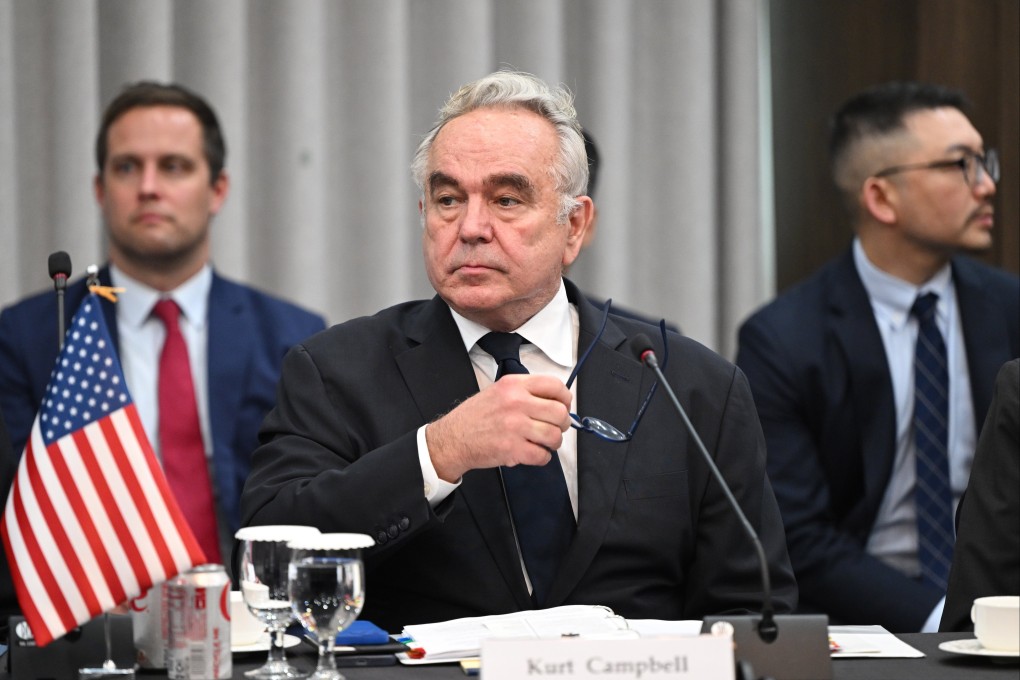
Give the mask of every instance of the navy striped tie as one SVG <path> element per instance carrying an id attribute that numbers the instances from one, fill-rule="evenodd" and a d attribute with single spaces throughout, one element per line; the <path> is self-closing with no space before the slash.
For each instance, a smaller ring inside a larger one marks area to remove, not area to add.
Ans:
<path id="1" fill-rule="evenodd" d="M 952 504 L 948 459 L 948 394 L 949 382 L 946 347 L 936 322 L 935 314 L 938 297 L 932 292 L 917 297 L 911 312 L 920 321 L 915 360 L 914 438 L 916 450 L 916 478 L 915 498 L 917 513 L 919 544 L 918 554 L 923 581 L 945 592 L 953 554 L 954 534 Z"/>
<path id="2" fill-rule="evenodd" d="M 511 516 L 522 556 L 532 587 L 532 596 L 537 607 L 545 604 L 559 561 L 569 545 L 575 529 L 575 522 L 562 469 L 557 453 L 553 450 L 550 462 L 543 466 L 521 465 L 500 468 Z M 520 360 L 519 349 L 524 340 L 518 333 L 492 333 L 483 336 L 477 344 L 498 362 L 496 381 L 508 374 L 525 374 L 530 373 Z"/>

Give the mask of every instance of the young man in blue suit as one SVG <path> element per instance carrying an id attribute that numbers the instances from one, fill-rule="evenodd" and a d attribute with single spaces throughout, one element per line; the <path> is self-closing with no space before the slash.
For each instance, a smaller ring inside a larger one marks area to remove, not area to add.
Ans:
<path id="1" fill-rule="evenodd" d="M 952 512 L 966 486 L 978 431 L 989 404 L 998 367 L 1020 352 L 1020 279 L 956 254 L 990 247 L 999 161 L 967 118 L 963 95 L 940 87 L 913 83 L 890 83 L 866 91 L 848 100 L 834 116 L 830 148 L 834 178 L 848 208 L 856 238 L 845 253 L 753 315 L 740 328 L 737 363 L 747 374 L 767 441 L 768 471 L 782 511 L 790 553 L 805 610 L 825 611 L 838 624 L 880 624 L 895 632 L 936 631 L 940 618 L 953 539 Z M 913 416 L 935 411 L 927 397 L 928 370 L 915 371 L 915 350 L 930 348 L 931 331 L 922 330 L 915 302 L 931 293 L 938 296 L 928 328 L 937 328 L 947 379 L 938 382 L 945 413 L 938 418 L 943 434 L 929 438 L 928 425 L 915 429 Z M 928 450 L 940 451 L 936 467 Z M 933 548 L 941 535 L 945 550 Z M 933 533 L 934 517 L 943 528 Z"/>
<path id="2" fill-rule="evenodd" d="M 95 195 L 103 214 L 109 245 L 109 263 L 98 272 L 101 283 L 125 288 L 116 305 L 104 300 L 102 306 L 133 398 L 153 447 L 161 457 L 167 446 L 160 441 L 159 370 L 167 329 L 152 313 L 157 301 L 172 300 L 180 311 L 179 324 L 189 365 L 197 414 L 196 448 L 204 449 L 207 470 L 188 465 L 192 480 L 208 478 L 215 518 L 204 512 L 208 541 L 202 545 L 210 561 L 229 561 L 234 532 L 240 525 L 239 500 L 262 419 L 273 403 L 280 365 L 287 348 L 325 327 L 321 316 L 217 275 L 209 264 L 210 224 L 228 196 L 224 140 L 214 111 L 202 98 L 180 86 L 143 82 L 128 87 L 107 106 L 96 140 L 97 174 L 94 181 Z M 44 291 L 0 312 L 0 409 L 9 429 L 14 453 L 0 462 L 4 494 L 9 489 L 19 456 L 24 449 L 58 350 L 55 293 Z M 65 304 L 68 321 L 87 292 L 84 279 L 68 285 Z"/>
<path id="3" fill-rule="evenodd" d="M 605 605 L 630 618 L 692 619 L 729 610 L 759 610 L 763 599 L 760 575 L 749 540 L 661 388 L 634 424 L 656 380 L 635 355 L 633 339 L 641 333 L 652 338 L 669 379 L 762 540 L 771 568 L 776 610 L 788 611 L 797 600 L 778 510 L 764 470 L 764 443 L 746 380 L 735 367 L 694 341 L 638 321 L 600 313 L 561 272 L 576 258 L 593 215 L 584 147 L 569 94 L 526 74 L 499 72 L 464 86 L 443 108 L 440 121 L 420 145 L 412 168 L 420 189 L 425 267 L 438 296 L 430 300 L 409 302 L 334 327 L 291 350 L 284 363 L 278 401 L 266 419 L 242 499 L 242 518 L 249 524 L 299 523 L 372 535 L 378 545 L 365 555 L 369 591 L 363 616 L 393 632 L 408 624 L 569 604 Z M 606 441 L 590 429 L 574 429 L 570 413 L 602 419 L 634 435 L 626 441 Z M 522 344 L 507 355 L 499 350 L 500 340 Z M 576 364 L 580 370 L 569 388 L 565 383 Z"/>

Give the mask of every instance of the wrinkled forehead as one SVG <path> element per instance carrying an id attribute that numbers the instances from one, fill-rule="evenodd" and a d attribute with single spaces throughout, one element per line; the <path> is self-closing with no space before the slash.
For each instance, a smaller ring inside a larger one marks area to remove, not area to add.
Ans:
<path id="1" fill-rule="evenodd" d="M 426 180 L 430 186 L 439 174 L 446 181 L 454 180 L 462 184 L 470 182 L 481 184 L 505 183 L 528 184 L 538 186 L 551 179 L 551 169 L 556 162 L 559 146 L 555 127 L 542 116 L 526 109 L 486 108 L 475 110 L 451 120 L 439 131 L 430 150 L 426 168 Z"/>

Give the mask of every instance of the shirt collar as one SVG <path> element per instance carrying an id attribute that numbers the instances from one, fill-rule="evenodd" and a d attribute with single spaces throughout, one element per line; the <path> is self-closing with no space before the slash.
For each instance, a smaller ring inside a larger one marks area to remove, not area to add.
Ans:
<path id="1" fill-rule="evenodd" d="M 570 305 L 563 282 L 561 277 L 559 289 L 550 302 L 525 323 L 514 331 L 520 334 L 557 364 L 570 368 L 573 364 L 573 338 Z M 491 331 L 487 328 L 464 317 L 451 308 L 451 312 L 460 332 L 466 351 L 470 352 L 480 338 Z"/>
<path id="2" fill-rule="evenodd" d="M 890 274 L 880 269 L 869 260 L 860 243 L 856 237 L 853 243 L 854 261 L 860 277 L 874 307 L 888 318 L 889 322 L 896 327 L 904 325 L 909 317 L 911 308 L 919 295 L 930 292 L 938 295 L 937 313 L 945 317 L 952 279 L 952 268 L 949 262 L 926 282 L 918 286 Z"/>
<path id="3" fill-rule="evenodd" d="M 138 328 L 149 319 L 154 305 L 159 300 L 165 298 L 173 299 L 181 309 L 184 316 L 195 328 L 202 329 L 206 325 L 209 294 L 212 282 L 212 271 L 210 265 L 205 265 L 193 276 L 175 289 L 165 293 L 152 288 L 132 278 L 111 263 L 110 270 L 111 281 L 114 286 L 126 288 L 124 292 L 119 294 L 117 306 L 118 323 L 123 323 Z"/>

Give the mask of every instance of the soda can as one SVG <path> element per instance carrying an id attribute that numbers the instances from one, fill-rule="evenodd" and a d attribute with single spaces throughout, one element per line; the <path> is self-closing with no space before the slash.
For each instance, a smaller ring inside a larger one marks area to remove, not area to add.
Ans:
<path id="1" fill-rule="evenodd" d="M 219 680 L 232 677 L 229 605 L 230 582 L 223 565 L 205 564 L 178 575 L 167 583 L 168 633 L 166 659 L 168 677 L 172 680 Z"/>
<path id="2" fill-rule="evenodd" d="M 157 584 L 130 602 L 130 613 L 132 620 L 134 644 L 137 652 L 137 662 L 140 668 L 157 669 L 166 669 L 166 645 L 168 634 L 168 615 L 166 602 L 167 594 L 165 584 Z"/>

